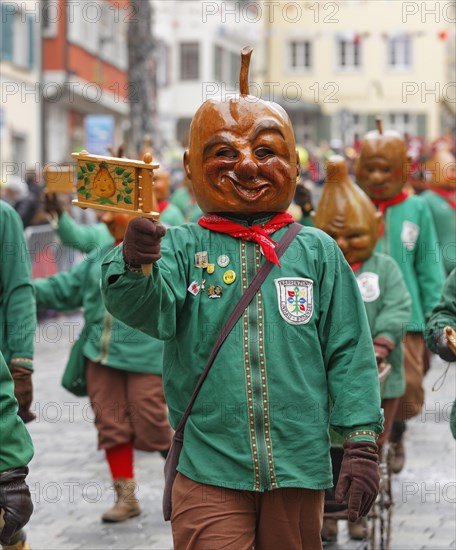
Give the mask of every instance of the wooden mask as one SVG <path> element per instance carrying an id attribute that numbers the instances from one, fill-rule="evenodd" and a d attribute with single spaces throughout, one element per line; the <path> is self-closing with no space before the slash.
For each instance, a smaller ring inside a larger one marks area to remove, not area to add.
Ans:
<path id="1" fill-rule="evenodd" d="M 442 188 L 452 190 L 456 189 L 456 160 L 453 154 L 446 148 L 444 147 L 437 150 L 432 157 L 432 158 L 425 163 L 425 169 L 429 179 L 427 179 L 428 184 L 432 187 Z"/>
<path id="2" fill-rule="evenodd" d="M 198 110 L 193 118 L 190 130 L 189 147 L 184 156 L 184 164 L 187 176 L 191 181 L 198 204 L 205 213 L 235 212 L 239 213 L 272 212 L 285 212 L 292 200 L 299 171 L 299 160 L 293 130 L 289 117 L 280 105 L 262 100 L 248 94 L 248 71 L 252 48 L 246 47 L 241 51 L 240 97 L 220 101 L 208 100 Z"/>
<path id="3" fill-rule="evenodd" d="M 332 156 L 327 163 L 327 174 L 321 197 L 314 218 L 315 226 L 334 238 L 344 255 L 348 263 L 352 264 L 365 261 L 372 255 L 379 235 L 379 230 L 382 219 L 382 214 L 378 213 L 368 196 L 356 185 L 349 178 L 346 162 L 341 156 Z"/>
<path id="4" fill-rule="evenodd" d="M 373 199 L 382 200 L 392 198 L 399 194 L 406 182 L 408 165 L 407 146 L 404 139 L 395 131 L 382 131 L 381 123 L 378 119 L 378 130 L 368 133 L 362 141 L 360 155 L 356 163 L 355 170 L 356 179 L 361 188 Z"/>

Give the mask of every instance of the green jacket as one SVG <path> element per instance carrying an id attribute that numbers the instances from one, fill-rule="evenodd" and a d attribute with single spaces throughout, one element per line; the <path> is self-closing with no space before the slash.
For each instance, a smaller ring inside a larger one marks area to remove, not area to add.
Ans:
<path id="1" fill-rule="evenodd" d="M 439 299 L 444 280 L 444 270 L 440 255 L 435 229 L 431 214 L 425 201 L 418 196 L 410 196 L 403 202 L 386 209 L 384 224 L 384 234 L 378 241 L 376 250 L 394 258 L 401 269 L 407 287 L 412 299 L 412 315 L 407 328 L 409 332 L 423 332 L 426 320 Z"/>
<path id="2" fill-rule="evenodd" d="M 87 225 L 79 224 L 67 213 L 63 213 L 59 220 L 56 232 L 64 246 L 69 246 L 77 249 L 83 252 L 89 252 L 95 248 L 99 249 L 114 244 L 114 239 L 105 223 L 99 223 Z M 160 216 L 160 220 L 164 225 L 169 226 L 179 225 L 184 223 L 184 218 L 179 209 L 174 205 L 170 203 Z"/>
<path id="3" fill-rule="evenodd" d="M 195 481 L 232 488 L 259 491 L 281 487 L 302 487 L 322 489 L 332 486 L 328 424 L 344 436 L 357 429 L 383 431 L 377 370 L 369 327 L 355 277 L 333 240 L 321 231 L 303 227 L 281 260 L 281 267 L 275 266 L 251 303 L 224 342 L 202 387 L 185 428 L 185 442 L 178 466 L 179 471 Z M 163 380 L 171 425 L 176 428 L 208 358 L 219 331 L 264 260 L 259 245 L 207 230 L 195 223 L 169 229 L 162 242 L 162 258 L 154 265 L 150 278 L 124 271 L 121 246 L 110 252 L 103 263 L 103 290 L 107 309 L 126 323 L 165 341 Z M 195 253 L 207 250 L 209 263 L 214 265 L 213 274 L 195 266 Z M 194 295 L 188 290 L 205 279 L 205 289 Z M 229 269 L 236 274 L 231 285 L 224 282 L 224 275 Z M 223 294 L 218 298 L 209 297 L 215 286 L 220 286 Z M 283 227 L 271 236 L 277 242 L 287 230 Z M 329 411 L 329 397 L 334 404 Z"/>
<path id="4" fill-rule="evenodd" d="M 82 350 L 85 357 L 113 368 L 134 372 L 161 374 L 163 353 L 163 343 L 139 331 L 127 326 L 108 313 L 104 306 L 100 289 L 100 267 L 103 258 L 112 247 L 108 246 L 101 249 L 92 250 L 84 261 L 69 270 L 44 279 L 34 279 L 38 309 L 72 310 L 82 307 L 84 316 L 84 330 L 81 336 L 86 340 Z"/>
<path id="5" fill-rule="evenodd" d="M 30 258 L 24 236 L 24 229 L 21 219 L 14 209 L 4 201 L 0 200 L 0 349 L 8 365 L 12 359 L 18 358 L 33 359 L 35 332 L 36 328 L 36 309 L 32 281 Z M 17 362 L 25 367 L 32 368 L 31 362 Z"/>
<path id="6" fill-rule="evenodd" d="M 429 320 L 426 325 L 425 338 L 427 345 L 431 351 L 436 352 L 436 342 L 444 327 L 448 325 L 456 329 L 456 269 L 454 269 L 447 278 L 443 288 L 439 303 L 435 307 Z"/>
<path id="7" fill-rule="evenodd" d="M 175 205 L 169 202 L 165 209 L 161 212 L 160 217 L 160 222 L 167 227 L 179 225 L 183 224 L 185 222 L 184 217 L 180 209 Z"/>
<path id="8" fill-rule="evenodd" d="M 429 190 L 423 192 L 420 196 L 427 202 L 432 214 L 436 230 L 446 274 L 450 273 L 452 269 L 456 267 L 456 211 L 450 205 L 445 198 Z"/>
<path id="9" fill-rule="evenodd" d="M 64 246 L 72 247 L 87 253 L 96 248 L 99 250 L 104 247 L 114 244 L 114 240 L 105 223 L 100 222 L 95 224 L 79 224 L 67 213 L 63 213 L 59 219 L 56 232 Z"/>
<path id="10" fill-rule="evenodd" d="M 403 396 L 405 389 L 405 380 L 403 362 L 402 339 L 411 314 L 411 299 L 400 270 L 397 264 L 392 258 L 380 253 L 374 253 L 355 273 L 364 303 L 373 340 L 377 338 L 385 338 L 394 345 L 394 349 L 389 355 L 387 360 L 391 367 L 391 371 L 382 389 L 382 398 L 391 398 Z"/>
<path id="11" fill-rule="evenodd" d="M 185 221 L 190 222 L 197 222 L 200 217 L 204 215 L 187 188 L 185 187 L 180 187 L 173 193 L 169 201 L 175 206 L 182 212 Z"/>
<path id="12" fill-rule="evenodd" d="M 437 341 L 445 326 L 451 326 L 456 329 L 456 268 L 454 268 L 447 278 L 443 289 L 440 301 L 434 309 L 430 318 L 426 326 L 425 337 L 426 343 L 430 350 L 437 354 Z M 456 440 L 456 402 L 455 400 L 451 414 L 450 425 L 453 436 Z M 445 360 L 456 361 L 456 356 L 449 350 L 447 350 L 448 354 Z"/>
<path id="13" fill-rule="evenodd" d="M 14 384 L 9 370 L 0 351 L 0 439 L 1 443 L 0 448 L 0 473 L 8 470 L 26 466 L 32 458 L 34 453 L 32 441 L 28 432 L 19 416 L 17 415 L 18 407 L 17 402 L 14 396 Z"/>

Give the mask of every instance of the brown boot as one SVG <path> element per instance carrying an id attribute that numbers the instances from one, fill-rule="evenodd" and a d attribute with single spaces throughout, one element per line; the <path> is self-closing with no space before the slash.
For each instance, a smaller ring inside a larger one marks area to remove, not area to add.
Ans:
<path id="1" fill-rule="evenodd" d="M 405 462 L 405 457 L 404 440 L 403 440 L 405 429 L 406 431 L 406 425 L 404 421 L 394 421 L 390 437 L 390 441 L 394 452 L 391 461 L 391 468 L 392 472 L 396 474 L 401 472 L 404 466 Z"/>
<path id="2" fill-rule="evenodd" d="M 102 515 L 102 522 L 120 522 L 133 517 L 138 516 L 141 512 L 138 501 L 136 498 L 135 493 L 137 485 L 134 479 L 119 478 L 114 480 L 114 487 L 117 497 L 116 504 Z"/>
<path id="3" fill-rule="evenodd" d="M 323 542 L 335 542 L 337 539 L 338 531 L 337 520 L 330 518 L 324 518 L 322 527 L 321 532 L 321 538 Z"/>
<path id="4" fill-rule="evenodd" d="M 360 519 L 355 522 L 348 522 L 348 529 L 350 538 L 354 540 L 363 540 L 367 535 L 367 530 L 363 521 L 364 520 Z"/>
<path id="5" fill-rule="evenodd" d="M 405 462 L 405 454 L 404 443 L 402 437 L 396 442 L 392 444 L 393 448 L 393 455 L 391 461 L 391 468 L 393 473 L 397 474 L 401 472 L 404 466 Z"/>
<path id="6" fill-rule="evenodd" d="M 9 545 L 1 545 L 2 550 L 31 550 L 29 545 L 26 540 L 25 530 L 21 529 L 15 533 L 11 539 Z M 0 530 L 3 528 L 4 524 L 3 516 L 4 512 L 2 508 L 0 511 Z"/>
<path id="7" fill-rule="evenodd" d="M 29 544 L 25 541 L 21 541 L 13 545 L 2 545 L 2 550 L 31 550 L 31 548 Z"/>

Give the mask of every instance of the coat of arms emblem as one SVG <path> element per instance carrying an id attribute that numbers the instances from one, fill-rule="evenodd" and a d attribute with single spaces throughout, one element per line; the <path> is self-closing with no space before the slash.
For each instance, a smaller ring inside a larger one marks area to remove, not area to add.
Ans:
<path id="1" fill-rule="evenodd" d="M 308 323 L 313 313 L 313 281 L 305 278 L 279 278 L 274 280 L 277 291 L 279 311 L 281 315 L 288 323 L 297 325 Z"/>
<path id="2" fill-rule="evenodd" d="M 362 297 L 364 302 L 372 302 L 376 300 L 380 295 L 379 278 L 378 274 L 369 272 L 363 272 L 357 277 L 357 281 L 360 291 Z"/>

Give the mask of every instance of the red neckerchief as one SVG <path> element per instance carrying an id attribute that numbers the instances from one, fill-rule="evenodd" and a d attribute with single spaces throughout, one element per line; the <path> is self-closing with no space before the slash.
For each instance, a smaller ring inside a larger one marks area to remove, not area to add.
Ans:
<path id="1" fill-rule="evenodd" d="M 349 264 L 352 269 L 354 273 L 360 269 L 362 267 L 363 263 L 364 262 L 354 262 L 356 263 Z"/>
<path id="2" fill-rule="evenodd" d="M 123 239 L 117 239 L 114 244 L 114 246 L 118 246 L 119 244 L 123 242 Z"/>
<path id="3" fill-rule="evenodd" d="M 165 200 L 159 200 L 158 203 L 158 209 L 160 214 L 164 212 L 169 205 L 169 202 Z"/>
<path id="4" fill-rule="evenodd" d="M 267 260 L 271 261 L 280 266 L 279 260 L 274 250 L 276 244 L 268 235 L 287 225 L 294 222 L 292 217 L 288 212 L 277 214 L 262 227 L 258 225 L 249 226 L 247 227 L 216 215 L 209 215 L 201 217 L 197 224 L 203 227 L 218 232 L 224 233 L 236 238 L 257 242 L 260 246 Z"/>
<path id="5" fill-rule="evenodd" d="M 454 209 L 456 210 L 456 192 L 455 190 L 435 187 L 429 187 L 430 191 L 439 195 L 446 199 L 447 203 Z"/>
<path id="6" fill-rule="evenodd" d="M 409 193 L 405 190 L 401 190 L 399 194 L 389 199 L 377 199 L 371 198 L 372 201 L 381 213 L 384 214 L 387 208 L 398 204 L 404 201 L 409 197 Z M 379 237 L 383 236 L 384 232 L 384 225 L 382 222 L 379 232 Z"/>

